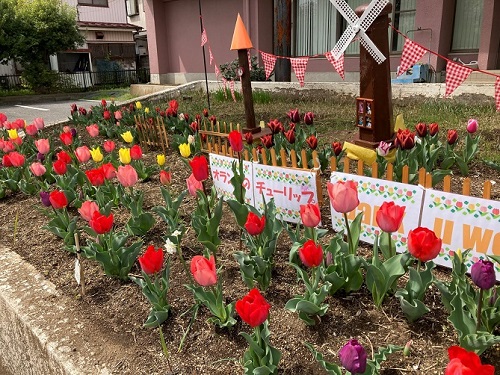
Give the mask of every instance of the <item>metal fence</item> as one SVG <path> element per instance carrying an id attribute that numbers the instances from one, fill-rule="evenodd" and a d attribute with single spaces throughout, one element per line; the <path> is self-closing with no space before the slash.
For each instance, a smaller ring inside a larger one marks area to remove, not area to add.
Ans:
<path id="1" fill-rule="evenodd" d="M 54 88 L 61 91 L 72 90 L 86 90 L 101 86 L 115 86 L 128 85 L 136 83 L 148 83 L 150 79 L 150 70 L 145 68 L 144 69 L 122 70 L 113 71 L 83 72 L 66 73 L 64 72 L 54 72 Z M 20 89 L 26 86 L 23 78 L 19 75 L 0 75 L 0 90 L 7 90 Z"/>

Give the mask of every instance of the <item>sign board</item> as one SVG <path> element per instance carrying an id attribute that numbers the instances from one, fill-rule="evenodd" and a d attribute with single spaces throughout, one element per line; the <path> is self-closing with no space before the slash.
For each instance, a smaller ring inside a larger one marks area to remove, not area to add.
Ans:
<path id="1" fill-rule="evenodd" d="M 253 169 L 253 182 L 255 207 L 262 212 L 264 205 L 264 199 L 266 203 L 273 197 L 278 213 L 283 221 L 298 223 L 300 220 L 300 206 L 309 203 L 318 203 L 318 199 L 316 179 L 316 171 L 304 170 L 282 167 L 262 165 L 254 162 Z"/>
<path id="2" fill-rule="evenodd" d="M 360 240 L 372 244 L 375 242 L 376 235 L 381 233 L 376 221 L 376 214 L 381 205 L 387 201 L 392 201 L 396 204 L 402 206 L 406 206 L 405 213 L 402 224 L 398 232 L 392 234 L 392 238 L 396 246 L 397 252 L 403 252 L 407 250 L 406 243 L 407 234 L 410 230 L 418 227 L 421 208 L 423 199 L 424 189 L 419 186 L 388 181 L 380 179 L 337 172 L 331 173 L 331 182 L 352 180 L 358 183 L 358 196 L 360 203 L 356 209 L 348 214 L 350 223 L 361 212 L 363 212 L 362 227 Z M 345 222 L 343 214 L 337 213 L 332 207 L 332 226 L 335 231 L 345 230 Z"/>
<path id="3" fill-rule="evenodd" d="M 225 200 L 234 199 L 233 188 L 230 181 L 233 176 L 232 167 L 233 162 L 239 163 L 237 159 L 212 153 L 209 154 L 210 164 L 210 168 L 213 180 L 213 184 L 219 196 L 222 195 Z M 246 188 L 245 201 L 247 204 L 254 205 L 253 193 L 252 188 L 254 185 L 252 179 L 253 175 L 252 168 L 252 163 L 247 161 L 243 161 L 243 168 L 245 176 L 244 184 L 245 190 Z"/>
<path id="4" fill-rule="evenodd" d="M 443 242 L 443 247 L 441 252 L 435 260 L 436 264 L 444 265 L 450 267 L 454 252 L 458 249 L 464 250 L 473 249 L 464 261 L 469 268 L 480 259 L 485 259 L 487 255 L 500 255 L 500 202 L 496 201 L 437 191 L 428 189 L 426 193 L 422 215 L 422 226 L 432 229 Z M 500 266 L 495 261 L 497 281 L 500 279 Z"/>

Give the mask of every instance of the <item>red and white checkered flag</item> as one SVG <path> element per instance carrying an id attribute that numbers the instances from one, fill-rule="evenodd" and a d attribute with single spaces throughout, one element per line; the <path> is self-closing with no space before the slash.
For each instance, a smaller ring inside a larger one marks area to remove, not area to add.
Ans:
<path id="1" fill-rule="evenodd" d="M 215 70 L 216 78 L 217 78 L 219 77 L 221 73 L 219 67 L 218 68 L 217 64 L 215 64 Z"/>
<path id="2" fill-rule="evenodd" d="M 236 81 L 232 80 L 230 82 L 230 87 L 231 95 L 233 99 L 234 102 L 236 102 L 235 91 L 235 82 Z"/>
<path id="3" fill-rule="evenodd" d="M 273 72 L 277 57 L 274 55 L 263 52 L 261 52 L 261 56 L 264 63 L 265 72 L 266 76 L 265 79 L 267 80 Z"/>
<path id="4" fill-rule="evenodd" d="M 211 66 L 214 59 L 213 56 L 212 51 L 210 45 L 209 47 L 209 62 L 210 66 Z"/>
<path id="5" fill-rule="evenodd" d="M 397 77 L 403 74 L 418 61 L 422 58 L 422 57 L 427 51 L 427 50 L 410 40 L 411 39 L 406 38 L 401 58 L 399 69 L 397 73 Z"/>
<path id="6" fill-rule="evenodd" d="M 249 71 L 253 70 L 252 69 L 251 57 L 250 50 L 247 51 L 248 61 L 249 67 Z"/>
<path id="7" fill-rule="evenodd" d="M 224 94 L 226 100 L 227 98 L 227 82 L 226 78 L 222 77 L 222 79 L 224 90 Z"/>
<path id="8" fill-rule="evenodd" d="M 304 85 L 305 72 L 307 65 L 309 57 L 302 57 L 300 58 L 290 58 L 291 64 L 292 67 L 299 82 L 301 87 L 305 86 Z"/>
<path id="9" fill-rule="evenodd" d="M 325 55 L 328 60 L 333 66 L 337 72 L 343 80 L 345 79 L 344 68 L 344 54 L 342 54 L 338 60 L 336 60 L 331 51 L 329 51 L 325 53 Z"/>
<path id="10" fill-rule="evenodd" d="M 206 31 L 207 30 L 203 29 L 201 37 L 201 46 L 203 46 L 208 42 L 207 33 L 206 35 Z"/>
<path id="11" fill-rule="evenodd" d="M 495 95 L 496 111 L 499 112 L 500 112 L 500 77 L 497 77 L 495 87 Z"/>
<path id="12" fill-rule="evenodd" d="M 470 74 L 472 71 L 472 69 L 456 63 L 450 60 L 448 60 L 446 68 L 446 88 L 445 97 L 450 95 Z"/>

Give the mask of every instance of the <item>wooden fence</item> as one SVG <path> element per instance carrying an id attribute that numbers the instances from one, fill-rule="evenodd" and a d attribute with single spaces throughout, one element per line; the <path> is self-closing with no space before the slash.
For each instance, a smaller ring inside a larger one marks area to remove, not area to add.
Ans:
<path id="1" fill-rule="evenodd" d="M 163 117 L 159 116 L 154 119 L 147 120 L 142 116 L 138 116 L 134 116 L 138 136 L 141 147 L 147 150 L 148 148 L 152 149 L 159 148 L 165 153 L 169 145 L 168 142 L 167 132 L 163 121 Z"/>
<path id="2" fill-rule="evenodd" d="M 218 123 L 206 125 L 205 123 L 199 134 L 206 134 L 206 138 L 202 145 L 202 151 L 232 157 L 238 157 L 232 150 L 227 137 L 229 132 L 233 130 L 240 130 L 240 124 L 236 125 L 216 122 Z M 264 165 L 268 165 L 305 170 L 311 170 L 306 150 L 302 149 L 300 153 L 300 162 L 297 154 L 295 150 L 291 150 L 289 154 L 282 148 L 279 152 L 279 163 L 278 160 L 278 155 L 274 148 L 268 149 L 262 148 L 259 154 L 254 147 L 251 157 L 252 161 L 258 162 Z M 375 162 L 370 165 L 368 165 L 361 160 L 352 160 L 346 157 L 343 160 L 343 172 L 352 174 L 365 175 L 365 167 L 371 167 L 371 177 L 384 179 L 388 181 L 393 181 L 394 175 L 394 167 L 392 163 L 388 163 L 383 177 L 379 177 L 379 165 Z M 432 175 L 423 168 L 420 168 L 418 172 L 418 184 L 426 188 L 436 188 L 432 186 Z M 313 151 L 311 157 L 313 161 L 314 170 L 319 171 L 316 175 L 318 191 L 318 199 L 323 203 L 323 198 L 320 180 L 319 168 L 320 168 L 318 155 L 317 151 Z M 462 184 L 461 194 L 467 196 L 471 196 L 471 179 L 468 177 L 463 179 Z M 484 182 L 482 190 L 482 198 L 491 199 L 492 186 L 492 182 L 488 180 Z M 443 178 L 442 186 L 439 190 L 446 192 L 452 192 L 452 176 L 448 175 Z M 409 166 L 404 166 L 402 170 L 402 183 L 409 183 Z M 337 171 L 337 159 L 333 155 L 330 160 L 331 171 Z M 250 153 L 246 149 L 243 154 L 243 159 L 250 162 Z"/>

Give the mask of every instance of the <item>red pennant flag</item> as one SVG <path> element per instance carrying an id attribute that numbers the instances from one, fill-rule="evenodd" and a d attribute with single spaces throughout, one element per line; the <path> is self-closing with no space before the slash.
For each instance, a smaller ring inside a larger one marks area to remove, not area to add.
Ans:
<path id="1" fill-rule="evenodd" d="M 500 112 L 500 77 L 497 77 L 495 87 L 495 93 L 496 111 L 499 112 Z"/>
<path id="2" fill-rule="evenodd" d="M 446 88 L 445 97 L 450 95 L 469 75 L 472 71 L 472 69 L 456 63 L 450 60 L 448 60 L 446 68 Z"/>
<path id="3" fill-rule="evenodd" d="M 401 58 L 399 69 L 397 73 L 397 77 L 404 73 L 418 61 L 422 58 L 422 57 L 427 51 L 427 50 L 410 40 L 411 39 L 406 38 Z"/>
<path id="4" fill-rule="evenodd" d="M 343 80 L 345 79 L 344 68 L 344 54 L 342 54 L 338 60 L 336 60 L 331 51 L 329 51 L 325 53 L 325 55 L 328 60 L 333 66 L 337 72 Z"/>
<path id="5" fill-rule="evenodd" d="M 291 64 L 297 78 L 302 88 L 304 85 L 305 72 L 307 65 L 309 57 L 302 57 L 300 58 L 290 58 Z"/>
<path id="6" fill-rule="evenodd" d="M 213 57 L 213 56 L 210 45 L 209 47 L 209 63 L 211 66 L 214 58 Z"/>
<path id="7" fill-rule="evenodd" d="M 231 80 L 230 83 L 230 89 L 232 97 L 234 102 L 236 102 L 235 91 L 235 84 L 234 80 Z"/>
<path id="8" fill-rule="evenodd" d="M 206 35 L 206 31 L 207 30 L 203 29 L 201 37 L 201 46 L 203 46 L 208 42 L 207 33 Z"/>
<path id="9" fill-rule="evenodd" d="M 274 55 L 263 52 L 261 52 L 261 56 L 263 60 L 266 75 L 265 79 L 267 80 L 273 72 L 277 57 Z"/>

